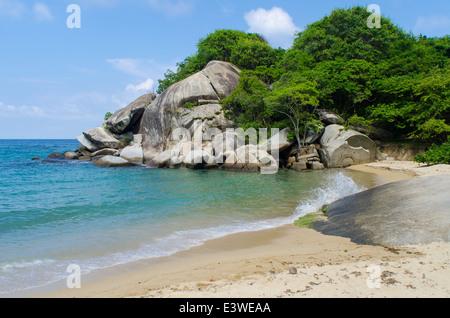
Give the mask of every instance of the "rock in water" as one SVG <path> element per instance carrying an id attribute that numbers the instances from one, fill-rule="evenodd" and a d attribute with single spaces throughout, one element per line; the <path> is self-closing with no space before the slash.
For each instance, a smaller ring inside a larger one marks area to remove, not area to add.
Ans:
<path id="1" fill-rule="evenodd" d="M 94 152 L 100 149 L 100 148 L 93 143 L 87 138 L 83 135 L 77 137 L 76 138 L 82 145 L 86 149 L 90 151 L 90 152 Z"/>
<path id="2" fill-rule="evenodd" d="M 65 159 L 65 158 L 64 154 L 58 152 L 54 152 L 50 154 L 46 159 Z"/>
<path id="3" fill-rule="evenodd" d="M 119 145 L 120 141 L 113 136 L 110 132 L 102 127 L 98 127 L 87 131 L 83 132 L 84 136 L 93 144 L 99 149 L 108 148 L 112 148 L 117 149 Z"/>
<path id="4" fill-rule="evenodd" d="M 173 156 L 173 151 L 171 150 L 167 150 L 155 156 L 151 161 L 151 163 L 155 164 L 158 167 L 164 167 L 168 165 L 170 160 Z"/>
<path id="5" fill-rule="evenodd" d="M 142 147 L 138 144 L 132 144 L 132 145 L 125 147 L 121 152 L 120 157 L 121 157 L 133 163 L 138 164 L 143 164 L 144 159 Z"/>
<path id="6" fill-rule="evenodd" d="M 64 155 L 65 159 L 72 160 L 77 160 L 80 156 L 75 152 L 65 152 Z"/>
<path id="7" fill-rule="evenodd" d="M 126 160 L 120 157 L 112 156 L 104 156 L 106 157 L 101 158 L 94 163 L 95 166 L 104 167 L 118 167 L 133 166 L 133 164 Z"/>
<path id="8" fill-rule="evenodd" d="M 109 148 L 106 148 L 99 150 L 91 154 L 90 156 L 94 157 L 97 156 L 108 156 L 106 155 L 117 156 L 119 151 L 120 150 Z"/>

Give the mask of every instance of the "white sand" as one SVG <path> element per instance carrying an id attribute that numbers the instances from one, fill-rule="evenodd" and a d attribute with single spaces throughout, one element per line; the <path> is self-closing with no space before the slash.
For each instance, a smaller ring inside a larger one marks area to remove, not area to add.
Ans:
<path id="1" fill-rule="evenodd" d="M 350 297 L 440 297 L 450 297 L 450 278 L 449 261 L 450 243 L 434 243 L 426 246 L 417 246 L 395 250 L 394 253 L 401 253 L 405 256 L 398 259 L 393 259 L 388 255 L 377 257 L 366 255 L 366 257 L 357 257 L 353 260 L 335 264 L 325 263 L 317 265 L 306 265 L 296 262 L 288 265 L 296 267 L 298 273 L 292 274 L 286 269 L 278 273 L 270 273 L 248 275 L 239 279 L 224 279 L 212 282 L 206 281 L 177 284 L 150 291 L 142 296 L 147 297 L 218 297 L 222 298 L 237 297 L 251 298 L 266 297 L 270 298 L 279 297 L 331 297 L 335 298 Z"/>

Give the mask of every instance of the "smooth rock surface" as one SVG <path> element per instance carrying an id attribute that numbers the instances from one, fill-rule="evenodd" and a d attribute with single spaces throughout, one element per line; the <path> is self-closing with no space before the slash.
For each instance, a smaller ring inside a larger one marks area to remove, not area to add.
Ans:
<path id="1" fill-rule="evenodd" d="M 277 134 L 266 140 L 260 143 L 259 146 L 260 148 L 265 150 L 269 153 L 276 152 L 281 152 L 288 148 L 289 147 L 294 143 L 288 140 L 288 135 L 290 134 L 291 130 L 290 128 L 285 128 L 281 130 Z"/>
<path id="2" fill-rule="evenodd" d="M 102 127 L 96 127 L 96 128 L 83 132 L 84 136 L 92 143 L 100 149 L 107 148 L 118 148 L 120 141 L 113 136 L 110 132 Z"/>
<path id="3" fill-rule="evenodd" d="M 121 134 L 131 131 L 140 120 L 147 106 L 156 98 L 156 94 L 145 94 L 137 99 L 126 107 L 121 109 L 113 114 L 106 122 L 106 126 L 108 126 L 112 133 Z"/>
<path id="4" fill-rule="evenodd" d="M 112 156 L 105 156 L 95 161 L 94 165 L 96 166 L 103 167 L 118 167 L 133 166 L 133 164 L 126 160 L 120 157 Z"/>
<path id="5" fill-rule="evenodd" d="M 368 163 L 375 161 L 377 152 L 377 146 L 370 138 L 354 130 L 345 130 L 343 126 L 337 125 L 330 125 L 326 127 L 320 140 L 320 144 L 325 152 L 324 163 L 329 168 L 347 167 L 352 165 Z"/>
<path id="6" fill-rule="evenodd" d="M 110 155 L 113 156 L 117 156 L 119 152 L 119 150 L 110 148 L 103 148 L 105 149 L 98 150 L 91 154 L 92 157 L 99 156 L 106 156 Z"/>
<path id="7" fill-rule="evenodd" d="M 142 147 L 138 144 L 134 143 L 126 147 L 121 151 L 120 156 L 126 160 L 136 164 L 143 164 L 144 160 L 144 157 Z"/>
<path id="8" fill-rule="evenodd" d="M 239 78 L 239 72 L 227 62 L 212 61 L 201 71 L 169 87 L 150 104 L 146 109 L 142 118 L 140 132 L 143 136 L 143 144 L 144 152 L 155 155 L 167 149 L 171 133 L 177 128 L 190 128 L 193 134 L 194 127 L 186 127 L 183 125 L 189 125 L 196 116 L 213 115 L 207 108 L 211 108 L 214 113 L 219 112 L 218 104 L 210 103 L 208 107 L 202 107 L 197 110 L 186 111 L 187 116 L 184 120 L 180 113 L 185 111 L 186 102 L 198 104 L 200 100 L 213 101 L 217 101 L 228 96 L 236 88 Z M 200 117 L 202 118 L 214 120 L 213 117 Z"/>
<path id="9" fill-rule="evenodd" d="M 159 167 L 163 167 L 167 166 L 169 162 L 173 156 L 173 150 L 167 150 L 157 155 L 150 161 L 154 164 Z"/>
<path id="10" fill-rule="evenodd" d="M 91 152 L 95 152 L 95 151 L 99 150 L 99 147 L 95 145 L 88 139 L 83 135 L 77 137 L 76 138 L 85 148 Z"/>
<path id="11" fill-rule="evenodd" d="M 423 177 L 383 185 L 342 199 L 330 205 L 327 212 L 328 221 L 317 221 L 313 223 L 315 229 L 327 235 L 341 236 L 350 238 L 354 243 L 388 246 L 400 246 L 420 244 L 427 244 L 441 241 L 450 242 L 450 175 Z"/>

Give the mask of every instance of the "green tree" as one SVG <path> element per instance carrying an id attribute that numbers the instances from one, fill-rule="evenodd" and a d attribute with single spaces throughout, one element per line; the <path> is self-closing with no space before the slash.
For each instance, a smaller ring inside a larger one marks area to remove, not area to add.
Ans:
<path id="1" fill-rule="evenodd" d="M 299 148 L 304 145 L 308 126 L 315 118 L 314 111 L 319 104 L 319 92 L 317 83 L 312 81 L 301 78 L 293 74 L 294 75 L 280 85 L 280 86 L 273 90 L 266 100 L 272 112 L 279 113 L 290 119 Z"/>
<path id="2" fill-rule="evenodd" d="M 232 92 L 230 96 L 222 101 L 222 107 L 228 118 L 232 119 L 241 127 L 245 129 L 252 127 L 253 128 L 267 127 L 271 125 L 272 121 L 270 112 L 265 101 L 265 99 L 270 92 L 264 83 L 251 71 L 242 71 L 240 79 L 237 88 Z"/>

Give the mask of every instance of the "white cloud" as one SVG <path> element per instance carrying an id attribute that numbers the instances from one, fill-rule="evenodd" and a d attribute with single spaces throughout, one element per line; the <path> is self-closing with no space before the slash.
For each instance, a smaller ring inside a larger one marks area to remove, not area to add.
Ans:
<path id="1" fill-rule="evenodd" d="M 249 27 L 248 33 L 249 32 L 262 34 L 272 46 L 287 48 L 291 46 L 296 33 L 302 30 L 295 25 L 291 16 L 281 8 L 277 7 L 273 7 L 272 9 L 268 10 L 261 8 L 247 12 L 244 17 Z"/>
<path id="2" fill-rule="evenodd" d="M 144 91 L 150 91 L 155 88 L 154 87 L 155 82 L 150 78 L 145 81 L 137 85 L 135 85 L 131 84 L 127 85 L 126 90 L 131 91 L 137 92 Z"/>
<path id="3" fill-rule="evenodd" d="M 7 16 L 15 18 L 21 18 L 24 14 L 26 12 L 26 8 L 24 4 L 18 1 L 12 0 L 0 0 L 0 16 Z"/>
<path id="4" fill-rule="evenodd" d="M 135 81 L 141 81 L 149 79 L 162 79 L 165 73 L 168 69 L 173 70 L 177 69 L 175 61 L 170 64 L 165 64 L 159 63 L 149 59 L 125 58 L 115 58 L 111 59 L 107 59 L 106 62 L 112 65 L 115 69 L 120 71 L 126 74 L 135 77 Z"/>
<path id="5" fill-rule="evenodd" d="M 5 103 L 0 102 L 0 117 L 21 117 L 25 116 L 30 117 L 43 117 L 46 115 L 45 111 L 41 108 L 37 106 L 29 106 L 23 105 L 24 106 L 7 105 L 3 104 Z"/>
<path id="6" fill-rule="evenodd" d="M 13 105 L 6 105 L 2 102 L 0 102 L 0 112 L 6 112 L 10 113 L 15 111 L 16 109 L 17 108 Z"/>
<path id="7" fill-rule="evenodd" d="M 48 7 L 44 4 L 39 2 L 36 2 L 33 7 L 33 13 L 37 21 L 51 21 L 53 20 L 53 16 L 50 11 Z"/>
<path id="8" fill-rule="evenodd" d="M 413 33 L 417 34 L 421 33 L 426 34 L 430 32 L 434 33 L 433 35 L 441 36 L 442 35 L 448 34 L 448 30 L 450 29 L 450 17 L 442 15 L 436 15 L 434 16 L 422 16 L 418 18 L 415 25 L 413 29 Z"/>

